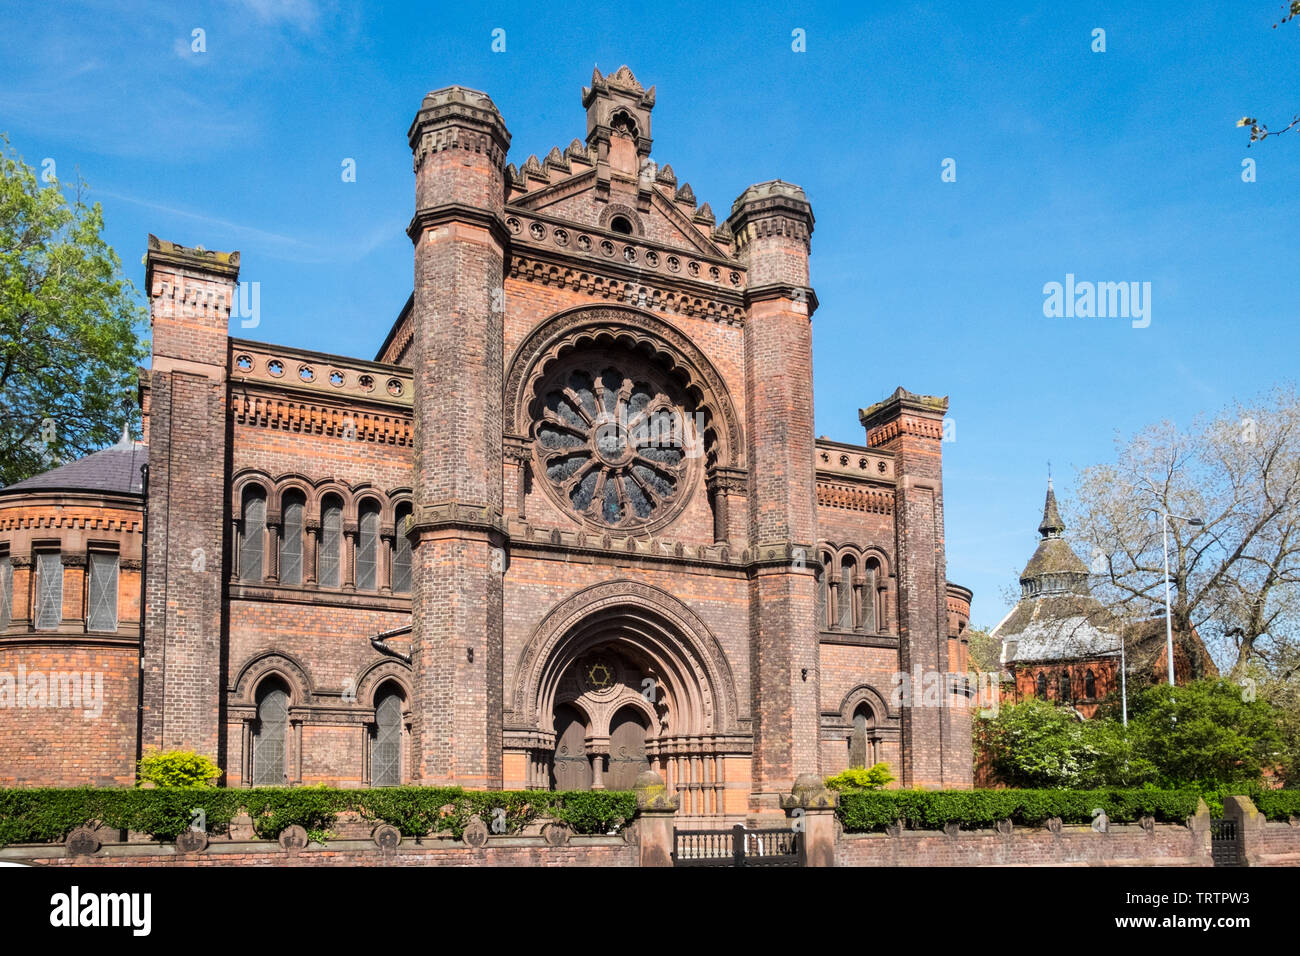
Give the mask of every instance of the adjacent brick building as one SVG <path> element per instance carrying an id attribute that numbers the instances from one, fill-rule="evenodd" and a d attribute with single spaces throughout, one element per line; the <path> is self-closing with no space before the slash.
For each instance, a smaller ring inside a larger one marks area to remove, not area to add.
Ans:
<path id="1" fill-rule="evenodd" d="M 1068 705 L 1081 717 L 1094 717 L 1104 697 L 1120 694 L 1122 658 L 1130 693 L 1167 679 L 1168 665 L 1165 619 L 1122 622 L 1091 593 L 1089 570 L 1063 537 L 1065 527 L 1049 477 L 1038 547 L 1020 576 L 1021 598 L 1008 614 L 989 634 L 1001 642 L 1001 660 L 1013 702 L 1035 697 Z M 1177 683 L 1219 673 L 1198 634 L 1187 635 L 1175 634 L 1174 670 Z"/>
<path id="2" fill-rule="evenodd" d="M 153 364 L 140 381 L 149 471 L 147 488 L 102 506 L 131 511 L 121 554 L 137 556 L 146 515 L 145 614 L 128 597 L 118 636 L 141 667 L 113 687 L 132 724 L 130 735 L 89 734 L 72 718 L 45 717 L 44 734 L 91 758 L 88 774 L 5 733 L 0 783 L 128 782 L 138 750 L 184 747 L 215 755 L 229 785 L 324 783 L 358 787 L 408 782 L 485 787 L 627 787 L 647 766 L 662 772 L 689 815 L 713 819 L 773 812 L 798 775 L 887 760 L 905 785 L 959 787 L 972 783 L 965 640 L 971 592 L 946 582 L 941 444 L 947 401 L 901 390 L 860 412 L 864 445 L 814 439 L 809 256 L 814 214 L 801 188 L 778 179 L 745 188 L 721 222 L 668 164 L 651 161 L 654 96 L 624 67 L 582 89 L 586 136 L 515 165 L 505 121 L 487 94 L 455 86 L 426 95 L 408 132 L 415 173 L 414 292 L 371 361 L 229 337 L 231 313 L 239 299 L 240 257 L 150 238 L 145 270 L 153 330 Z M 0 545 L 14 566 L 12 607 L 31 606 L 31 556 L 58 539 L 77 561 L 95 542 L 21 532 L 24 509 L 61 506 L 19 486 L 0 492 Z M 28 610 L 12 615 L 0 639 L 7 660 L 99 646 L 69 607 L 57 633 L 39 633 Z M 899 674 L 938 675 L 933 699 L 897 692 Z"/>

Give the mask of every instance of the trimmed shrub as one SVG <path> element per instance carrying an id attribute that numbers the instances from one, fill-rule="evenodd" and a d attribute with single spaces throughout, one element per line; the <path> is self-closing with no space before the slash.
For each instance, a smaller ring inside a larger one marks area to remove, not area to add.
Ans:
<path id="1" fill-rule="evenodd" d="M 149 782 L 161 787 L 212 787 L 223 771 L 207 757 L 191 751 L 174 750 L 165 752 L 153 752 L 144 755 L 138 763 L 138 784 Z"/>
<path id="2" fill-rule="evenodd" d="M 1053 816 L 1072 824 L 1091 822 L 1094 809 L 1101 808 L 1113 823 L 1129 823 L 1149 815 L 1162 822 L 1182 822 L 1195 814 L 1199 793 L 1191 790 L 1055 790 L 999 790 L 941 791 L 904 790 L 844 793 L 838 813 L 846 832 L 876 832 L 901 819 L 912 829 L 937 830 L 952 822 L 968 829 L 986 829 L 1007 818 L 1022 825 L 1041 825 Z"/>
<path id="3" fill-rule="evenodd" d="M 301 825 L 312 839 L 323 843 L 341 811 L 354 811 L 370 822 L 394 824 L 404 835 L 415 837 L 437 832 L 461 836 L 472 817 L 479 816 L 493 833 L 514 833 L 542 815 L 562 821 L 578 834 L 601 834 L 618 830 L 636 816 L 635 794 L 627 791 L 469 791 L 448 787 L 404 787 L 350 790 L 322 787 L 232 789 L 208 787 L 0 789 L 0 845 L 61 842 L 75 828 L 97 822 L 112 828 L 146 832 L 158 840 L 171 841 L 193 824 L 199 811 L 210 834 L 224 833 L 239 810 L 249 813 L 257 837 L 273 841 L 290 825 Z"/>

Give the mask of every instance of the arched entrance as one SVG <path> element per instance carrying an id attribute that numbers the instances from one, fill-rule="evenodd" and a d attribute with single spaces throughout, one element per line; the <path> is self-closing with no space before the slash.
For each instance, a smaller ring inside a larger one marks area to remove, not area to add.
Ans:
<path id="1" fill-rule="evenodd" d="M 669 594 L 632 582 L 609 582 L 578 593 L 548 614 L 523 650 L 517 665 L 513 703 L 507 723 L 507 749 L 521 754 L 533 785 L 556 788 L 630 789 L 641 771 L 655 769 L 677 795 L 682 814 L 708 816 L 725 815 L 726 758 L 734 756 L 745 774 L 751 739 L 736 726 L 737 703 L 729 667 L 718 643 L 694 614 Z"/>

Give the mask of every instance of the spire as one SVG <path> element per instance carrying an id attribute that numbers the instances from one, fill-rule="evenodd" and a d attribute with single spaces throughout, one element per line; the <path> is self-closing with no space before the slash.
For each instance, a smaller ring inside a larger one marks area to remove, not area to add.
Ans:
<path id="1" fill-rule="evenodd" d="M 1040 534 L 1043 538 L 1060 538 L 1065 526 L 1060 516 L 1050 475 L 1049 474 L 1047 492 L 1042 521 L 1038 529 Z"/>

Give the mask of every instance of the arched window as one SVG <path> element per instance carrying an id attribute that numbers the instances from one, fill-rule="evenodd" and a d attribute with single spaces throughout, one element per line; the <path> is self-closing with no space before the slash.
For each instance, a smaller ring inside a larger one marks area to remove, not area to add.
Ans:
<path id="1" fill-rule="evenodd" d="M 879 562 L 874 559 L 869 559 L 864 566 L 864 580 L 862 592 L 861 629 L 868 633 L 877 633 L 880 629 L 878 618 L 877 601 L 877 592 L 880 568 Z"/>
<path id="2" fill-rule="evenodd" d="M 1097 695 L 1095 677 L 1093 672 L 1090 668 L 1085 675 L 1085 697 L 1089 699 L 1095 699 Z"/>
<path id="3" fill-rule="evenodd" d="M 853 630 L 854 616 L 853 610 L 854 596 L 853 582 L 855 566 L 852 558 L 846 557 L 841 560 L 839 592 L 837 610 L 838 614 L 837 627 L 842 630 Z"/>
<path id="4" fill-rule="evenodd" d="M 262 683 L 257 692 L 257 721 L 252 739 L 253 751 L 253 763 L 252 784 L 256 786 L 284 786 L 288 783 L 286 751 L 287 741 L 289 692 L 286 686 L 278 679 L 270 678 Z"/>
<path id="5" fill-rule="evenodd" d="M 410 541 L 405 532 L 407 519 L 412 513 L 411 504 L 403 504 L 396 509 L 396 536 L 394 542 L 392 570 L 392 589 L 394 593 L 409 593 L 411 589 L 412 566 L 411 559 L 412 558 Z"/>
<path id="6" fill-rule="evenodd" d="M 263 557 L 266 523 L 266 493 L 260 486 L 250 485 L 243 490 L 238 560 L 239 564 L 239 580 L 259 583 L 263 577 Z"/>
<path id="7" fill-rule="evenodd" d="M 1072 700 L 1072 685 L 1070 671 L 1063 671 L 1060 678 L 1060 699 L 1067 702 Z"/>
<path id="8" fill-rule="evenodd" d="M 633 234 L 633 228 L 630 220 L 624 216 L 614 216 L 610 223 L 610 229 L 615 232 L 620 234 L 629 235 Z"/>
<path id="9" fill-rule="evenodd" d="M 297 585 L 302 584 L 303 558 L 303 536 L 305 505 L 305 498 L 301 492 L 293 490 L 285 493 L 282 499 L 282 535 L 280 543 L 280 580 L 282 584 Z"/>
<path id="10" fill-rule="evenodd" d="M 359 511 L 358 534 L 356 561 L 356 586 L 358 590 L 372 591 L 377 589 L 380 506 L 372 499 L 367 499 L 361 506 Z"/>
<path id="11" fill-rule="evenodd" d="M 399 688 L 391 683 L 385 683 L 375 698 L 375 726 L 372 742 L 371 769 L 371 785 L 375 787 L 398 786 L 401 782 L 401 757 L 402 717 L 404 698 Z"/>
<path id="12" fill-rule="evenodd" d="M 821 556 L 822 569 L 818 583 L 818 629 L 828 629 L 834 625 L 834 610 L 831 592 L 831 582 L 834 571 L 833 556 L 829 553 L 824 552 Z"/>
<path id="13" fill-rule="evenodd" d="M 849 743 L 849 768 L 865 768 L 869 766 L 871 757 L 870 748 L 869 731 L 874 725 L 874 715 L 869 705 L 863 703 L 858 706 L 853 715 L 853 727 Z"/>
<path id="14" fill-rule="evenodd" d="M 1040 699 L 1047 700 L 1047 679 L 1045 673 L 1039 672 L 1037 676 L 1036 685 L 1036 696 Z"/>
<path id="15" fill-rule="evenodd" d="M 318 565 L 318 576 L 319 584 L 324 587 L 340 587 L 342 535 L 342 501 L 336 496 L 331 495 L 326 497 L 322 503 L 321 524 Z"/>

